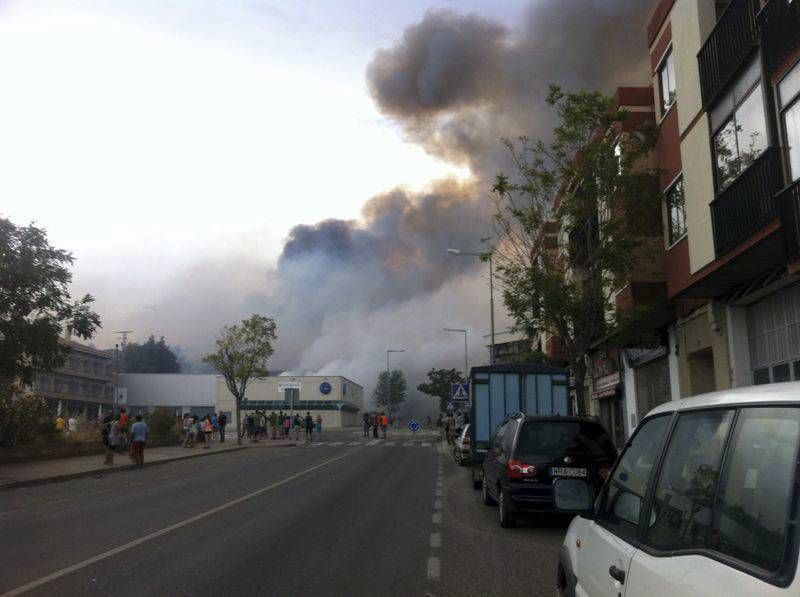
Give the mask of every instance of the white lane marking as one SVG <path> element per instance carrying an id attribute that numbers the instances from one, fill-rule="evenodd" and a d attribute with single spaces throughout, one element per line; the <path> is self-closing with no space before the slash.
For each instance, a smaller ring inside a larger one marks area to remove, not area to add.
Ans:
<path id="1" fill-rule="evenodd" d="M 363 442 L 358 441 L 354 441 L 347 444 L 349 446 L 354 446 L 363 445 Z"/>
<path id="2" fill-rule="evenodd" d="M 437 512 L 432 515 L 432 522 L 435 524 L 441 524 L 442 522 L 442 514 L 439 512 Z"/>
<path id="3" fill-rule="evenodd" d="M 436 510 L 440 510 L 442 507 L 442 502 L 440 499 L 436 499 L 434 502 L 434 509 Z"/>
<path id="4" fill-rule="evenodd" d="M 0 595 L 0 597 L 12 597 L 26 592 L 79 570 L 129 550 L 141 544 L 162 536 L 228 509 L 234 506 L 293 481 L 314 471 L 351 455 L 352 451 L 323 462 L 272 484 L 172 525 L 166 527 L 87 559 L 20 586 Z"/>
<path id="5" fill-rule="evenodd" d="M 344 444 L 345 442 L 340 441 L 338 442 L 333 442 L 330 444 L 328 445 L 333 446 L 340 446 Z"/>
<path id="6" fill-rule="evenodd" d="M 442 495 L 442 491 L 441 489 L 437 489 L 435 492 L 435 494 L 437 497 L 441 497 Z"/>
<path id="7" fill-rule="evenodd" d="M 431 445 L 432 444 L 425 442 L 423 442 L 419 445 L 422 447 L 430 447 Z"/>
<path id="8" fill-rule="evenodd" d="M 318 446 L 322 446 L 330 443 L 326 441 L 322 441 L 324 442 L 315 442 L 311 445 Z"/>
<path id="9" fill-rule="evenodd" d="M 438 580 L 440 576 L 440 561 L 438 557 L 429 557 L 428 561 L 427 570 L 427 576 L 428 580 Z"/>
<path id="10" fill-rule="evenodd" d="M 375 445 L 379 443 L 379 440 L 373 440 L 368 442 L 367 441 L 366 445 L 371 446 Z"/>
<path id="11" fill-rule="evenodd" d="M 441 534 L 437 532 L 435 532 L 430 534 L 430 547 L 433 548 L 440 548 L 441 546 Z"/>

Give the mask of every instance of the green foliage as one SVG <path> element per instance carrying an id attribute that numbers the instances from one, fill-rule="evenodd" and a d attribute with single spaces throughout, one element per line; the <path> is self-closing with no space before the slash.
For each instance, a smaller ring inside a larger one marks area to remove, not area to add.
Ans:
<path id="1" fill-rule="evenodd" d="M 55 432 L 55 415 L 42 398 L 26 395 L 12 399 L 9 393 L 3 392 L 0 396 L 0 446 L 6 446 L 23 445 L 31 443 L 38 438 L 52 436 Z"/>
<path id="2" fill-rule="evenodd" d="M 89 339 L 100 325 L 100 317 L 89 308 L 94 299 L 89 294 L 78 300 L 72 300 L 67 289 L 73 277 L 68 268 L 74 261 L 71 253 L 52 247 L 48 242 L 46 232 L 34 226 L 18 227 L 8 220 L 0 217 L 0 377 L 10 381 L 19 378 L 25 385 L 32 382 L 36 371 L 48 371 L 62 366 L 70 349 L 58 341 L 63 326 L 68 326 L 76 336 Z"/>
<path id="3" fill-rule="evenodd" d="M 156 408 L 153 412 L 148 415 L 147 422 L 149 431 L 153 436 L 160 437 L 166 437 L 178 434 L 177 427 L 177 422 L 173 410 L 166 408 Z"/>
<path id="4" fill-rule="evenodd" d="M 517 143 L 506 142 L 517 169 L 513 178 L 501 173 L 494 184 L 496 244 L 492 251 L 505 305 L 515 322 L 515 329 L 531 337 L 542 329 L 562 337 L 576 382 L 580 411 L 584 411 L 583 384 L 586 374 L 584 359 L 594 341 L 623 327 L 625 323 L 611 308 L 614 293 L 625 285 L 636 268 L 645 267 L 651 254 L 642 237 L 660 234 L 660 195 L 658 187 L 658 171 L 648 166 L 647 158 L 656 145 L 657 131 L 651 123 L 620 134 L 628 113 L 612 110 L 612 99 L 595 92 L 563 93 L 559 87 L 551 87 L 547 102 L 554 107 L 559 121 L 550 144 L 521 137 Z"/>
<path id="5" fill-rule="evenodd" d="M 376 383 L 376 386 L 373 392 L 373 401 L 377 406 L 385 409 L 389 412 L 394 412 L 397 406 L 406 400 L 407 394 L 407 383 L 404 374 L 399 370 L 391 370 L 388 379 L 388 387 L 387 384 L 387 371 L 381 372 Z"/>
<path id="6" fill-rule="evenodd" d="M 181 371 L 181 366 L 175 354 L 166 343 L 163 335 L 157 343 L 152 334 L 144 344 L 130 343 L 125 346 L 121 355 L 123 371 L 129 373 L 177 373 Z"/>
<path id="7" fill-rule="evenodd" d="M 440 369 L 432 368 L 427 374 L 427 381 L 418 385 L 417 390 L 423 393 L 439 399 L 439 408 L 440 412 L 444 412 L 451 397 L 451 384 L 463 382 L 462 374 L 455 369 Z"/>

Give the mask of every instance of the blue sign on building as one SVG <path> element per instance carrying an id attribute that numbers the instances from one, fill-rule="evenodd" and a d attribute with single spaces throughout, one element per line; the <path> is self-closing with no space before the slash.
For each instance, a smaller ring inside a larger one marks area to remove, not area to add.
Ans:
<path id="1" fill-rule="evenodd" d="M 331 393 L 332 389 L 332 387 L 330 383 L 326 381 L 320 384 L 319 389 L 321 393 L 326 395 Z"/>

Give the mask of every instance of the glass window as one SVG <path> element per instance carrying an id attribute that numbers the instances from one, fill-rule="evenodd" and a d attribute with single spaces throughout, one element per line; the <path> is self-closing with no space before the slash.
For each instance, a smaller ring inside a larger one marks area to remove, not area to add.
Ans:
<path id="1" fill-rule="evenodd" d="M 789 161 L 790 175 L 792 181 L 800 179 L 800 99 L 794 105 L 784 112 L 783 120 Z"/>
<path id="2" fill-rule="evenodd" d="M 711 547 L 733 557 L 771 571 L 779 571 L 787 546 L 787 521 L 789 517 L 800 430 L 800 408 L 752 408 L 742 410 L 737 423 L 717 502 L 714 530 L 711 535 Z"/>
<path id="3" fill-rule="evenodd" d="M 773 383 L 775 383 L 791 381 L 791 376 L 790 367 L 789 363 L 785 363 L 778 365 L 774 366 L 772 370 L 772 379 Z"/>
<path id="4" fill-rule="evenodd" d="M 770 383 L 770 377 L 769 368 L 763 368 L 753 371 L 753 381 L 754 385 L 761 385 Z"/>
<path id="5" fill-rule="evenodd" d="M 800 361 L 795 361 L 793 364 L 794 380 L 800 380 Z"/>
<path id="6" fill-rule="evenodd" d="M 503 453 L 511 455 L 512 450 L 515 437 L 516 423 L 510 422 L 505 425 L 505 427 L 501 441 L 501 446 Z"/>
<path id="7" fill-rule="evenodd" d="M 733 410 L 714 410 L 681 415 L 677 424 L 664 460 L 663 470 L 656 486 L 651 524 L 647 532 L 646 544 L 661 550 L 676 550 L 702 547 L 706 545 L 712 522 L 712 511 L 723 451 L 733 416 Z"/>
<path id="8" fill-rule="evenodd" d="M 666 193 L 666 199 L 669 215 L 669 243 L 672 244 L 682 237 L 686 232 L 686 222 L 685 201 L 682 176 Z"/>
<path id="9" fill-rule="evenodd" d="M 660 416 L 650 419 L 641 425 L 620 458 L 609 482 L 605 487 L 600 507 L 599 518 L 608 528 L 624 539 L 631 541 L 636 539 L 638 528 L 640 511 L 650 476 L 653 470 L 669 424 L 670 416 Z"/>
<path id="10" fill-rule="evenodd" d="M 767 146 L 767 133 L 761 86 L 757 85 L 736 109 L 730 118 L 714 136 L 713 141 L 718 191 L 722 191 L 758 158 Z"/>
<path id="11" fill-rule="evenodd" d="M 676 97 L 676 89 L 674 60 L 671 48 L 661 63 L 658 73 L 662 115 L 665 114 L 675 101 Z"/>
<path id="12" fill-rule="evenodd" d="M 517 451 L 521 459 L 529 461 L 544 460 L 561 457 L 567 454 L 590 454 L 596 458 L 614 459 L 617 453 L 610 438 L 601 425 L 595 423 L 566 421 L 540 421 L 525 423 L 519 435 Z"/>

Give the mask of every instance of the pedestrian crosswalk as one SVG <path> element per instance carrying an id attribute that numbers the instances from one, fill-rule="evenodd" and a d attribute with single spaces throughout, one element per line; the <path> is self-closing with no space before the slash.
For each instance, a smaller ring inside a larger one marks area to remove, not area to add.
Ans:
<path id="1" fill-rule="evenodd" d="M 373 440 L 369 441 L 365 440 L 363 441 L 335 441 L 331 442 L 327 441 L 315 441 L 304 445 L 305 447 L 316 448 L 345 447 L 363 446 L 368 447 L 385 447 L 426 448 L 435 447 L 435 443 L 421 441 L 417 440 L 411 441 L 399 441 L 401 442 L 382 440 Z"/>

